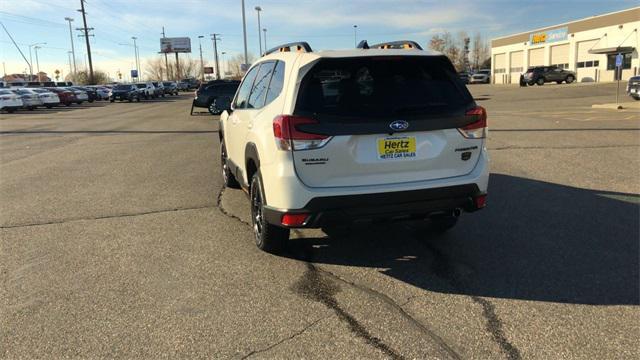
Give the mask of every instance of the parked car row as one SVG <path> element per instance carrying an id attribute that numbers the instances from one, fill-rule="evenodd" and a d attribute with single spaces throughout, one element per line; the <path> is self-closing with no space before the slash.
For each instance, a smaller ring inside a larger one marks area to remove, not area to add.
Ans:
<path id="1" fill-rule="evenodd" d="M 156 82 L 150 82 L 130 84 L 123 84 L 115 85 L 111 90 L 109 94 L 109 102 L 115 102 L 116 100 L 125 101 L 140 101 L 143 99 L 153 99 L 170 95 L 175 96 L 179 94 L 178 86 L 175 82 L 169 81 L 160 81 Z"/>
<path id="2" fill-rule="evenodd" d="M 44 84 L 52 86 L 37 86 L 30 84 L 20 84 L 25 86 L 0 87 L 0 110 L 12 113 L 20 109 L 33 110 L 39 107 L 52 108 L 61 105 L 70 106 L 74 104 L 81 104 L 85 102 L 108 101 L 113 102 L 117 100 L 139 101 L 143 99 L 163 97 L 170 95 L 179 95 L 177 82 L 167 81 L 162 82 L 150 82 L 131 84 L 108 85 L 76 86 L 69 84 Z"/>

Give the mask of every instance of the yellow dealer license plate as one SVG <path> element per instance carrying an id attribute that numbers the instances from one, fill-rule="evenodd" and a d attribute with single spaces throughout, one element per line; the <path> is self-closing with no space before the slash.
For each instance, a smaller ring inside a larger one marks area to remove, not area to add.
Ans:
<path id="1" fill-rule="evenodd" d="M 404 137 L 392 137 L 380 138 L 377 140 L 378 152 L 378 158 L 382 160 L 397 159 L 410 159 L 416 157 L 416 138 L 406 136 Z"/>

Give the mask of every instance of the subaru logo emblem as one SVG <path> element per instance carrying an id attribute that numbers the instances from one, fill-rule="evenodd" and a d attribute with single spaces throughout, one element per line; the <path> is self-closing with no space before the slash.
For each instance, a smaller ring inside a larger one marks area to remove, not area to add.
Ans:
<path id="1" fill-rule="evenodd" d="M 407 121 L 401 120 L 397 120 L 390 123 L 389 127 L 393 130 L 396 131 L 400 131 L 405 130 L 409 127 L 409 123 Z"/>

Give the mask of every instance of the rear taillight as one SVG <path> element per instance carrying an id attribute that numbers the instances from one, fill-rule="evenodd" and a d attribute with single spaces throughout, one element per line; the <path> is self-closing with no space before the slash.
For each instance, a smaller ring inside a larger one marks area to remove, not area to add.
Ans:
<path id="1" fill-rule="evenodd" d="M 486 111 L 482 106 L 478 106 L 466 112 L 465 116 L 470 117 L 475 117 L 476 121 L 462 128 L 458 128 L 459 132 L 467 139 L 481 139 L 486 137 L 487 127 L 487 116 Z"/>
<path id="2" fill-rule="evenodd" d="M 487 195 L 485 194 L 481 195 L 480 195 L 474 198 L 474 204 L 477 209 L 480 209 L 486 207 L 486 199 Z"/>
<path id="3" fill-rule="evenodd" d="M 298 214 L 292 214 L 289 213 L 282 215 L 281 222 L 281 224 L 285 226 L 292 227 L 304 226 L 309 218 L 309 214 L 304 213 Z"/>
<path id="4" fill-rule="evenodd" d="M 299 129 L 299 125 L 314 124 L 318 124 L 316 120 L 299 116 L 285 115 L 279 115 L 273 119 L 273 131 L 277 142 L 277 146 L 282 150 L 308 150 L 321 148 L 327 144 L 331 138 L 330 136 L 305 132 Z"/>

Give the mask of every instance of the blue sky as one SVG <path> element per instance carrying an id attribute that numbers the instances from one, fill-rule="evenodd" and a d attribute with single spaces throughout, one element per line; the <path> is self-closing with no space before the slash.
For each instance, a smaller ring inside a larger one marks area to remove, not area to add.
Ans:
<path id="1" fill-rule="evenodd" d="M 567 0 L 561 1 L 420 1 L 416 0 L 376 1 L 353 0 L 349 1 L 329 0 L 316 1 L 302 0 L 246 0 L 248 43 L 250 53 L 258 54 L 256 4 L 263 8 L 261 15 L 262 27 L 267 28 L 267 46 L 297 40 L 305 40 L 318 49 L 354 47 L 353 25 L 358 24 L 358 39 L 366 39 L 372 42 L 397 39 L 413 39 L 426 46 L 431 35 L 447 30 L 455 34 L 463 30 L 469 33 L 480 32 L 487 38 L 500 36 L 637 6 L 637 1 L 618 0 L 582 1 Z M 114 74 L 117 70 L 126 71 L 133 66 L 133 48 L 119 43 L 131 43 L 131 36 L 137 36 L 143 68 L 147 59 L 158 56 L 160 33 L 164 25 L 168 36 L 187 36 L 192 38 L 193 58 L 198 58 L 198 35 L 206 35 L 202 42 L 204 60 L 209 63 L 213 57 L 212 45 L 208 35 L 214 32 L 222 34 L 218 49 L 232 55 L 242 52 L 241 0 L 86 0 L 88 26 L 95 28 L 91 43 L 94 67 Z M 27 43 L 47 42 L 39 51 L 40 69 L 50 74 L 56 69 L 68 72 L 69 29 L 64 17 L 74 17 L 73 27 L 82 27 L 82 18 L 78 10 L 80 0 L 0 0 L 0 19 L 29 58 Z M 5 65 L 7 73 L 22 73 L 27 66 L 4 31 L 0 29 L 1 60 Z M 85 50 L 84 39 L 75 37 L 76 56 L 79 62 L 83 62 Z"/>

